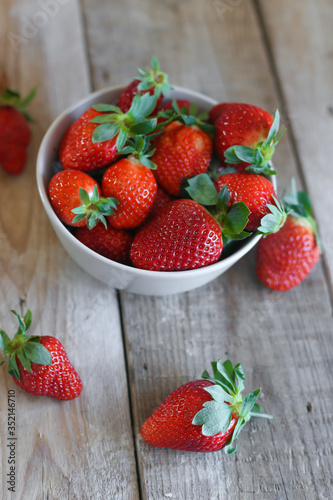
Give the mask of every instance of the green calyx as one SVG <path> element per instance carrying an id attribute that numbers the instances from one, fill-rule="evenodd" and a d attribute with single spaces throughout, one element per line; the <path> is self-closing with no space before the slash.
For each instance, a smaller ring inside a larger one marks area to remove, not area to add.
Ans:
<path id="1" fill-rule="evenodd" d="M 281 229 L 285 222 L 287 218 L 287 216 L 290 212 L 290 210 L 286 209 L 283 203 L 278 200 L 274 197 L 273 198 L 275 204 L 268 204 L 265 206 L 269 209 L 269 213 L 263 217 L 262 217 L 260 226 L 258 227 L 257 231 L 265 236 L 277 232 Z"/>
<path id="2" fill-rule="evenodd" d="M 148 118 L 156 107 L 157 98 L 155 94 L 151 95 L 147 93 L 142 94 L 138 93 L 133 98 L 130 109 L 124 114 L 119 107 L 109 104 L 97 104 L 92 107 L 102 114 L 93 118 L 91 122 L 100 125 L 95 128 L 92 137 L 92 142 L 97 143 L 106 141 L 116 137 L 116 147 L 119 152 L 124 147 L 127 140 L 136 136 L 142 136 L 150 133 L 154 131 L 157 123 L 157 117 Z"/>
<path id="3" fill-rule="evenodd" d="M 155 153 L 155 149 L 149 150 L 150 146 L 150 142 L 148 137 L 137 136 L 133 139 L 129 139 L 126 143 L 124 147 L 119 151 L 119 154 L 130 155 L 138 162 L 148 168 L 155 170 L 157 169 L 157 165 L 149 158 Z"/>
<path id="4" fill-rule="evenodd" d="M 207 371 L 203 371 L 202 378 L 211 381 L 214 385 L 203 388 L 214 398 L 210 401 L 204 403 L 203 407 L 193 418 L 192 425 L 202 425 L 202 434 L 205 436 L 213 436 L 221 432 L 224 433 L 228 430 L 233 416 L 237 416 L 237 422 L 233 432 L 231 440 L 224 449 L 227 454 L 231 454 L 235 452 L 238 447 L 233 445 L 233 442 L 237 440 L 240 432 L 246 423 L 253 417 L 257 417 L 274 418 L 266 414 L 262 414 L 260 407 L 256 402 L 261 389 L 258 389 L 249 394 L 243 399 L 241 394 L 244 389 L 245 374 L 242 366 L 239 362 L 234 367 L 230 360 L 224 362 L 220 359 L 216 362 L 212 362 L 213 376 L 212 378 Z"/>
<path id="5" fill-rule="evenodd" d="M 248 218 L 250 211 L 245 202 L 236 202 L 229 209 L 230 197 L 227 186 L 224 186 L 218 193 L 213 182 L 210 178 L 208 174 L 200 174 L 187 180 L 188 185 L 185 189 L 191 198 L 198 203 L 206 207 L 206 208 L 220 225 L 222 231 L 223 243 L 225 244 L 230 240 L 241 240 L 246 238 L 252 234 L 244 230 L 248 222 Z"/>
<path id="6" fill-rule="evenodd" d="M 277 173 L 270 165 L 270 161 L 275 151 L 275 149 L 282 136 L 285 131 L 285 128 L 279 135 L 280 121 L 280 114 L 278 110 L 276 111 L 273 122 L 268 134 L 266 140 L 261 142 L 254 147 L 249 147 L 237 145 L 229 147 L 224 154 L 226 163 L 235 164 L 242 162 L 251 164 L 246 168 L 247 172 L 270 175 Z"/>
<path id="7" fill-rule="evenodd" d="M 10 311 L 17 317 L 19 323 L 19 327 L 13 339 L 11 341 L 10 339 L 4 330 L 0 329 L 0 348 L 3 349 L 5 357 L 0 364 L 1 366 L 8 358 L 8 372 L 17 379 L 20 380 L 20 374 L 16 359 L 16 355 L 25 369 L 32 373 L 31 362 L 42 365 L 52 365 L 52 358 L 50 353 L 43 345 L 39 343 L 41 337 L 37 336 L 29 336 L 28 332 L 30 328 L 32 320 L 32 314 L 30 310 L 28 310 L 24 317 L 20 317 L 15 310 Z"/>
<path id="8" fill-rule="evenodd" d="M 190 103 L 190 109 L 188 109 L 186 105 L 181 108 L 180 109 L 175 99 L 172 103 L 172 108 L 169 110 L 163 111 L 162 110 L 158 116 L 168 120 L 162 124 L 161 127 L 165 127 L 165 125 L 171 121 L 177 120 L 183 123 L 188 126 L 194 125 L 208 134 L 213 137 L 215 133 L 215 127 L 207 122 L 208 118 L 208 112 L 206 111 L 199 113 L 197 106 L 193 103 Z"/>
<path id="9" fill-rule="evenodd" d="M 117 199 L 111 197 L 107 198 L 100 198 L 99 195 L 97 186 L 96 184 L 90 197 L 89 193 L 85 189 L 81 188 L 79 190 L 79 194 L 83 204 L 71 210 L 75 215 L 72 222 L 74 223 L 79 222 L 85 218 L 87 219 L 87 225 L 88 229 L 93 229 L 100 220 L 106 228 L 107 227 L 106 216 L 113 215 L 119 203 Z"/>
<path id="10" fill-rule="evenodd" d="M 290 215 L 296 218 L 299 218 L 307 222 L 311 228 L 315 236 L 317 245 L 322 252 L 322 246 L 320 238 L 317 224 L 313 216 L 313 212 L 311 200 L 306 192 L 300 191 L 297 190 L 296 180 L 292 177 L 291 184 L 291 190 L 289 194 L 283 196 L 282 201 L 283 205 Z"/>
<path id="11" fill-rule="evenodd" d="M 20 112 L 21 112 L 28 122 L 32 122 L 34 121 L 29 113 L 27 112 L 26 107 L 28 106 L 35 96 L 37 91 L 37 89 L 35 86 L 25 98 L 21 99 L 20 94 L 16 91 L 8 88 L 1 94 L 0 99 L 0 105 L 4 105 L 11 106 L 15 108 Z"/>
<path id="12" fill-rule="evenodd" d="M 151 62 L 151 68 L 147 69 L 138 69 L 139 75 L 137 78 L 140 82 L 138 86 L 138 91 L 143 91 L 148 90 L 152 88 L 154 89 L 154 94 L 157 98 L 162 95 L 165 97 L 169 97 L 172 88 L 168 80 L 168 75 L 161 71 L 158 59 L 156 57 L 152 57 Z"/>

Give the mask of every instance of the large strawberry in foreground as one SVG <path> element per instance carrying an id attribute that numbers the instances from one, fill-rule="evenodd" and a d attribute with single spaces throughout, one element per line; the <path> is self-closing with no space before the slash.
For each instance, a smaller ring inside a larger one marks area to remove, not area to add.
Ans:
<path id="1" fill-rule="evenodd" d="M 4 351 L 5 357 L 0 364 L 9 359 L 8 370 L 13 377 L 14 382 L 23 390 L 28 393 L 33 395 L 48 396 L 61 400 L 70 400 L 79 396 L 82 390 L 82 383 L 80 378 L 68 359 L 67 353 L 59 340 L 52 336 L 29 336 L 28 331 L 30 327 L 32 319 L 32 315 L 29 309 L 23 318 L 18 315 L 15 311 L 11 311 L 17 316 L 19 323 L 19 328 L 12 342 L 4 331 L 0 329 L 0 346 Z"/>
<path id="2" fill-rule="evenodd" d="M 179 199 L 168 204 L 162 209 L 149 225 L 140 230 L 134 238 L 130 254 L 131 259 L 134 265 L 142 269 L 157 271 L 171 271 L 193 269 L 205 266 L 214 263 L 220 258 L 223 249 L 222 230 L 227 235 L 237 238 L 242 232 L 247 222 L 248 208 L 243 204 L 235 204 L 228 212 L 223 199 L 223 216 L 219 221 L 197 202 L 189 199 Z M 236 215 L 236 222 L 232 216 Z"/>
<path id="3" fill-rule="evenodd" d="M 263 233 L 273 233 L 265 236 L 259 241 L 257 249 L 256 268 L 258 278 L 263 284 L 276 291 L 287 291 L 299 285 L 307 276 L 320 258 L 321 250 L 317 226 L 312 214 L 311 202 L 307 194 L 296 189 L 295 183 L 293 183 L 292 191 L 288 196 L 284 197 L 282 201 L 286 216 L 282 225 L 278 226 L 276 232 L 269 226 L 275 214 L 267 215 L 263 218 L 259 231 Z M 275 212 L 276 207 L 272 207 Z"/>
<path id="4" fill-rule="evenodd" d="M 255 390 L 243 399 L 241 394 L 244 388 L 245 375 L 241 364 L 232 365 L 231 361 L 218 361 L 212 363 L 213 378 L 206 372 L 202 373 L 203 380 L 196 380 L 183 385 L 170 394 L 166 399 L 145 422 L 141 429 L 141 435 L 149 445 L 193 452 L 206 452 L 217 451 L 224 448 L 227 454 L 233 453 L 238 448 L 232 444 L 237 440 L 241 430 L 251 417 L 257 416 L 272 418 L 271 416 L 262 414 L 260 408 L 256 402 L 261 389 Z"/>

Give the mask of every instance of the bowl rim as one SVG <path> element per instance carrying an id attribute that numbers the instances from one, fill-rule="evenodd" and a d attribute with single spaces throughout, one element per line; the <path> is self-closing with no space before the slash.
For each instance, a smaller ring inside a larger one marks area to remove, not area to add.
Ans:
<path id="1" fill-rule="evenodd" d="M 75 112 L 77 108 L 89 103 L 111 92 L 119 92 L 124 89 L 127 85 L 116 85 L 107 87 L 93 92 L 68 107 L 55 118 L 48 128 L 44 135 L 39 148 L 37 158 L 36 176 L 38 191 L 43 205 L 53 227 L 62 234 L 64 238 L 69 238 L 73 245 L 77 244 L 81 251 L 85 252 L 89 256 L 93 257 L 102 263 L 111 265 L 120 271 L 127 271 L 138 277 L 148 277 L 164 279 L 182 279 L 186 276 L 191 277 L 199 276 L 210 271 L 215 274 L 220 270 L 227 270 L 253 248 L 263 236 L 254 234 L 249 237 L 242 247 L 227 257 L 209 265 L 194 269 L 174 271 L 155 271 L 142 269 L 119 263 L 103 256 L 92 250 L 77 239 L 67 228 L 56 215 L 51 205 L 49 200 L 46 186 L 44 185 L 43 174 L 44 159 L 47 154 L 50 140 L 54 132 L 62 121 L 69 115 Z M 173 92 L 181 92 L 190 96 L 210 102 L 213 106 L 219 103 L 218 101 L 199 92 L 191 90 L 185 87 L 174 85 L 171 93 L 171 97 Z M 269 177 L 276 192 L 276 179 L 274 175 Z"/>

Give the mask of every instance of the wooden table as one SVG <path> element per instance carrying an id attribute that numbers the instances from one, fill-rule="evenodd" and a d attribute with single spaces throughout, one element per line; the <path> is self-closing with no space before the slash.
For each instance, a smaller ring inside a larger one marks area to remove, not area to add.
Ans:
<path id="1" fill-rule="evenodd" d="M 9 309 L 25 310 L 29 306 L 34 313 L 33 334 L 54 334 L 64 343 L 85 387 L 81 396 L 70 403 L 30 396 L 19 390 L 3 366 L 0 388 L 1 466 L 3 499 L 80 499 L 214 500 L 219 499 L 332 499 L 333 378 L 332 305 L 333 241 L 332 209 L 333 175 L 332 165 L 333 121 L 333 8 L 330 0 L 270 0 L 199 0 L 167 1 L 47 0 L 39 2 L 4 0 L 0 8 L 0 86 L 17 88 L 24 94 L 37 84 L 39 91 L 30 111 L 36 119 L 27 169 L 21 177 L 10 177 L 0 170 L 0 275 L 0 326 L 13 334 L 16 326 Z M 42 136 L 53 119 L 69 105 L 95 89 L 130 82 L 138 67 L 145 67 L 156 54 L 172 83 L 194 89 L 218 100 L 243 101 L 256 104 L 272 112 L 279 107 L 287 130 L 275 156 L 280 194 L 294 175 L 312 198 L 324 246 L 323 259 L 301 286 L 285 294 L 274 293 L 259 284 L 255 275 L 255 251 L 250 254 L 219 279 L 193 292 L 158 298 L 133 295 L 108 288 L 81 270 L 64 251 L 50 226 L 39 199 L 35 182 L 35 159 Z M 150 448 L 140 436 L 140 426 L 167 394 L 184 382 L 197 378 L 216 356 L 242 362 L 247 375 L 247 390 L 262 387 L 261 403 L 264 410 L 275 417 L 273 421 L 253 420 L 242 434 L 236 454 L 229 457 L 222 452 L 203 454 Z M 8 491 L 7 394 L 15 389 L 16 435 L 15 493 Z"/>

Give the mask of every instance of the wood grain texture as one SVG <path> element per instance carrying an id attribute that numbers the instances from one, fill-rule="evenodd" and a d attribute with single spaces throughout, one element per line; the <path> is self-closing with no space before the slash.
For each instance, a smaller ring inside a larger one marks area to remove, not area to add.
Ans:
<path id="1" fill-rule="evenodd" d="M 251 499 L 255 496 L 266 499 L 296 499 L 329 498 L 331 470 L 330 423 L 332 412 L 330 383 L 322 387 L 320 381 L 323 376 L 332 381 L 330 333 L 332 329 L 332 313 L 328 286 L 322 264 L 318 265 L 308 279 L 296 289 L 286 294 L 276 294 L 259 285 L 255 276 L 255 253 L 253 252 L 223 276 L 211 284 L 190 293 L 162 298 L 142 297 L 121 293 L 123 318 L 142 495 L 143 499 Z M 278 107 L 284 109 L 268 59 L 261 23 L 252 3 L 212 1 L 156 2 L 148 1 L 136 3 L 129 0 L 113 5 L 112 16 L 107 17 L 109 2 L 84 0 L 85 13 L 94 84 L 97 88 L 129 81 L 135 74 L 135 67 L 148 65 L 153 54 L 159 58 L 162 66 L 169 74 L 171 82 L 200 91 L 219 100 L 244 101 L 259 105 L 272 112 Z M 181 384 L 198 377 L 217 356 L 243 362 L 248 378 L 248 392 L 261 385 L 263 389 L 261 400 L 264 410 L 275 415 L 275 421 L 252 421 L 241 437 L 238 451 L 233 457 L 226 457 L 223 452 L 214 454 L 195 454 L 148 447 L 142 440 L 139 431 L 144 421 L 172 390 Z M 275 156 L 280 191 L 288 186 L 292 175 L 302 179 L 292 141 L 287 132 Z M 284 116 L 283 120 L 286 124 L 291 117 Z"/>
<path id="2" fill-rule="evenodd" d="M 32 126 L 33 142 L 29 151 L 29 164 L 21 177 L 10 177 L 0 170 L 0 197 L 3 208 L 0 215 L 0 309 L 1 327 L 12 335 L 16 330 L 14 318 L 8 310 L 31 308 L 34 315 L 33 334 L 53 334 L 63 343 L 73 364 L 82 378 L 84 388 L 80 398 L 70 402 L 61 402 L 47 398 L 36 398 L 20 391 L 6 372 L 6 366 L 1 367 L 0 402 L 1 444 L 1 498 L 38 500 L 47 499 L 138 499 L 138 492 L 122 339 L 117 294 L 84 273 L 65 253 L 52 230 L 40 203 L 35 182 L 35 164 L 38 147 L 45 130 L 58 113 L 90 91 L 89 69 L 86 55 L 80 7 L 77 1 L 59 3 L 55 14 L 15 51 L 7 33 L 21 34 L 27 19 L 33 24 L 41 5 L 22 0 L 2 3 L 0 8 L 1 30 L 1 80 L 3 84 L 19 89 L 24 95 L 36 84 L 39 92 L 30 110 L 37 122 Z M 8 455 L 7 444 L 7 392 L 10 388 L 16 390 L 16 493 L 7 492 Z"/>
<path id="3" fill-rule="evenodd" d="M 324 258 L 328 265 L 331 287 L 333 283 L 333 231 L 331 216 L 333 205 L 331 193 L 333 189 L 333 176 L 331 166 L 332 137 L 333 133 L 333 43 L 330 34 L 333 21 L 333 11 L 331 2 L 327 0 L 316 2 L 298 0 L 290 4 L 286 2 L 258 2 L 259 8 L 264 20 L 264 26 L 270 43 L 272 58 L 279 76 L 279 83 L 293 134 L 295 151 L 301 166 L 307 189 L 314 204 L 314 209 L 321 233 L 324 250 Z"/>

